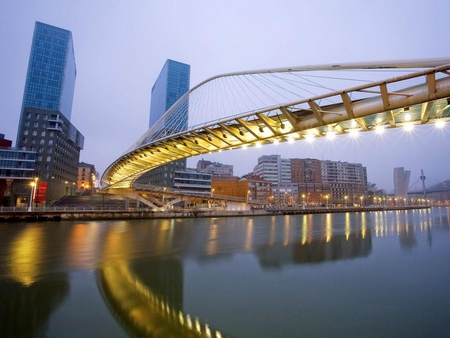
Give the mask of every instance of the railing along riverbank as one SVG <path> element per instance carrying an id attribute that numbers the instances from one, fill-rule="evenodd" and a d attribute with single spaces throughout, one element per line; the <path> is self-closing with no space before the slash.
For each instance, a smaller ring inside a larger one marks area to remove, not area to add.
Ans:
<path id="1" fill-rule="evenodd" d="M 369 206 L 365 207 L 311 207 L 307 208 L 297 207 L 273 208 L 242 210 L 219 210 L 197 209 L 186 209 L 163 211 L 154 211 L 149 209 L 117 208 L 63 207 L 38 207 L 34 208 L 4 207 L 0 207 L 0 222 L 22 222 L 45 221 L 78 220 L 107 220 L 130 219 L 152 219 L 175 218 L 212 217 L 264 216 L 267 215 L 283 215 L 306 214 L 329 213 L 361 212 L 403 210 L 422 209 L 427 209 L 431 206 L 415 206 L 397 207 L 375 206 Z"/>

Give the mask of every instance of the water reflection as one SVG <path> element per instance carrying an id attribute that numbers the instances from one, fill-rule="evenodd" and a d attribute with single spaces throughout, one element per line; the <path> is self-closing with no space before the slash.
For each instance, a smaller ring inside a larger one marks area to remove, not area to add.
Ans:
<path id="1" fill-rule="evenodd" d="M 45 331 L 47 320 L 69 294 L 69 283 L 66 273 L 70 271 L 96 269 L 97 283 L 105 302 L 114 316 L 130 335 L 160 337 L 174 336 L 181 337 L 225 337 L 229 328 L 216 327 L 205 318 L 198 318 L 195 313 L 187 313 L 184 303 L 184 271 L 186 259 L 202 263 L 215 263 L 241 253 L 252 253 L 263 270 L 280 269 L 288 265 L 292 268 L 332 261 L 365 259 L 373 253 L 373 238 L 395 235 L 401 248 L 410 250 L 418 246 L 417 236 L 421 233 L 427 233 L 429 246 L 433 245 L 431 227 L 444 224 L 448 232 L 449 214 L 437 211 L 435 219 L 430 212 L 422 211 L 331 214 L 233 218 L 148 220 L 77 223 L 69 222 L 24 225 L 0 225 L 0 299 L 2 306 L 0 317 L 0 336 L 32 336 Z"/>
<path id="2" fill-rule="evenodd" d="M 371 251 L 371 234 L 366 232 L 365 221 L 361 222 L 361 215 L 345 214 L 343 219 L 330 214 L 325 214 L 320 217 L 311 215 L 295 216 L 278 216 L 259 218 L 210 219 L 174 221 L 165 220 L 158 225 L 146 229 L 145 237 L 149 248 L 153 251 L 155 259 L 131 259 L 135 252 L 139 239 L 135 237 L 135 233 L 119 227 L 111 227 L 105 237 L 103 254 L 106 262 L 98 275 L 100 288 L 111 310 L 133 335 L 164 337 L 168 336 L 187 337 L 202 335 L 210 337 L 221 337 L 227 335 L 192 315 L 183 312 L 183 259 L 192 256 L 201 261 L 230 256 L 240 252 L 254 252 L 263 268 L 281 267 L 286 264 L 314 263 L 368 256 Z"/>

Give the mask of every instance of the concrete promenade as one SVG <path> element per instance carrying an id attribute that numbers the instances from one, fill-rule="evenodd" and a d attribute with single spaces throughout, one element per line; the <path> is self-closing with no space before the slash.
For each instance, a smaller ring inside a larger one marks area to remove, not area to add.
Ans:
<path id="1" fill-rule="evenodd" d="M 14 208 L 0 207 L 0 222 L 31 222 L 52 221 L 75 220 L 112 220 L 135 219 L 156 219 L 179 218 L 214 217 L 231 217 L 254 216 L 281 215 L 330 213 L 362 212 L 402 210 L 425 209 L 431 208 L 427 206 L 388 207 L 380 206 L 369 206 L 367 207 L 326 207 L 304 208 L 298 207 L 274 208 L 247 210 L 227 210 L 219 211 L 199 210 L 195 209 L 174 211 L 164 211 L 158 212 L 145 209 L 141 209 L 137 210 L 133 209 L 124 210 L 116 209 L 99 209 L 60 207 L 34 208 L 30 210 L 27 208 Z"/>

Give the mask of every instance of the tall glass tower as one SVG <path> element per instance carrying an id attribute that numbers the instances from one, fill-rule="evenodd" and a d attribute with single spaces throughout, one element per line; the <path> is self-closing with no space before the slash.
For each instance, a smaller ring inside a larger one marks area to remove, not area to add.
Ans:
<path id="1" fill-rule="evenodd" d="M 190 82 L 190 65 L 168 59 L 164 65 L 158 77 L 153 86 L 151 94 L 150 114 L 149 121 L 149 128 L 152 128 L 155 124 L 173 104 L 189 90 Z M 140 182 L 158 186 L 173 187 L 174 171 L 185 170 L 186 166 L 186 159 L 182 159 L 165 165 L 152 170 L 143 176 Z M 172 114 L 181 114 L 174 119 L 169 117 L 165 120 L 177 120 L 176 124 L 171 124 L 169 129 L 181 131 L 187 129 L 188 119 L 188 109 L 180 111 L 173 111 Z M 163 128 L 169 128 L 168 125 Z"/>
<path id="2" fill-rule="evenodd" d="M 149 128 L 151 128 L 174 103 L 189 90 L 190 82 L 190 65 L 168 59 L 162 69 L 158 77 L 153 86 L 151 94 L 151 99 L 149 123 Z M 187 112 L 182 116 L 178 116 L 177 118 L 180 122 L 178 126 L 180 131 L 187 127 L 187 121 L 188 117 Z"/>
<path id="3" fill-rule="evenodd" d="M 75 194 L 79 156 L 84 143 L 84 136 L 70 123 L 76 76 L 76 67 L 72 37 L 70 31 L 45 24 L 36 21 L 29 61 L 16 143 L 17 147 L 29 149 L 37 152 L 36 169 L 36 177 L 46 184 L 46 201 L 50 203 L 66 195 Z"/>

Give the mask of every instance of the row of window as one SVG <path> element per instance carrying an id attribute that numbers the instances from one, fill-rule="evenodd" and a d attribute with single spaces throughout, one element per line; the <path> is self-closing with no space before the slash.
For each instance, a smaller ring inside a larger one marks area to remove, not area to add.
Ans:
<path id="1" fill-rule="evenodd" d="M 12 160 L 8 160 L 0 159 L 0 167 L 3 168 L 15 168 L 34 169 L 35 167 L 35 162 L 21 161 Z"/>

